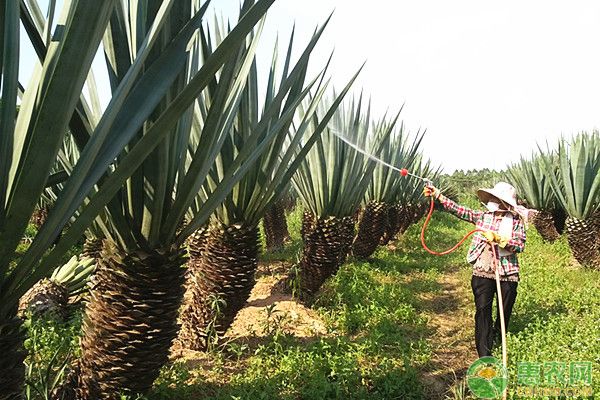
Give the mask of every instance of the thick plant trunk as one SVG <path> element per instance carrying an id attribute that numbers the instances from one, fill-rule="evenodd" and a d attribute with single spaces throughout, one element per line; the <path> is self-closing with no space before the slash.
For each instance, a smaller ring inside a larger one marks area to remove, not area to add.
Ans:
<path id="1" fill-rule="evenodd" d="M 361 259 L 365 259 L 371 256 L 375 251 L 386 230 L 387 219 L 388 215 L 388 208 L 386 203 L 380 202 L 369 202 L 366 206 L 358 225 L 358 232 L 354 240 L 352 250 L 354 256 Z"/>
<path id="2" fill-rule="evenodd" d="M 86 238 L 83 246 L 82 255 L 81 253 L 82 258 L 91 258 L 95 260 L 99 259 L 102 251 L 103 241 L 101 238 L 93 238 L 95 239 Z"/>
<path id="3" fill-rule="evenodd" d="M 566 228 L 566 220 L 568 216 L 566 212 L 563 208 L 559 207 L 557 207 L 552 211 L 555 227 L 557 231 L 560 235 L 562 235 Z"/>
<path id="4" fill-rule="evenodd" d="M 600 209 L 598 209 L 591 217 L 594 228 L 596 239 L 597 246 L 599 255 L 598 254 L 599 259 L 598 260 L 599 264 L 596 268 L 600 268 Z"/>
<path id="5" fill-rule="evenodd" d="M 26 354 L 25 350 L 23 346 L 25 336 L 22 325 L 22 320 L 17 317 L 11 317 L 0 321 L 0 400 L 12 400 L 23 399 L 22 395 L 24 386 L 25 372 L 24 361 Z"/>
<path id="6" fill-rule="evenodd" d="M 19 301 L 18 315 L 23 318 L 28 311 L 37 316 L 48 315 L 52 315 L 60 320 L 64 320 L 68 314 L 67 305 L 68 307 L 69 293 L 66 287 L 59 283 L 47 278 L 44 278 L 36 283 Z"/>
<path id="7" fill-rule="evenodd" d="M 205 348 L 206 338 L 204 331 L 197 328 L 201 318 L 201 311 L 197 305 L 202 303 L 202 299 L 203 293 L 198 290 L 199 282 L 202 278 L 199 272 L 200 268 L 198 266 L 201 261 L 201 255 L 203 251 L 207 236 L 207 228 L 201 228 L 188 238 L 187 243 L 189 258 L 187 265 L 187 269 L 185 283 L 185 292 L 179 318 L 180 325 L 180 329 L 177 340 L 182 347 L 187 348 L 198 349 Z"/>
<path id="8" fill-rule="evenodd" d="M 303 240 L 305 239 L 306 235 L 308 235 L 314 224 L 314 216 L 310 211 L 306 210 L 303 213 L 303 215 L 301 227 L 301 236 Z"/>
<path id="9" fill-rule="evenodd" d="M 304 244 L 302 258 L 300 264 L 300 295 L 309 300 L 319 289 L 325 281 L 336 273 L 348 255 L 354 236 L 355 219 L 351 216 L 341 218 L 335 217 L 316 218 L 311 213 L 305 213 L 303 224 L 303 238 Z"/>
<path id="10" fill-rule="evenodd" d="M 183 251 L 179 249 L 149 253 L 142 251 L 127 254 L 113 243 L 106 241 L 93 279 L 90 300 L 86 308 L 81 343 L 81 356 L 67 383 L 57 397 L 62 395 L 69 399 L 87 400 L 108 399 L 119 399 L 121 393 L 133 395 L 148 391 L 168 358 L 169 350 L 178 331 L 177 316 L 183 294 L 183 276 L 185 259 Z"/>
<path id="11" fill-rule="evenodd" d="M 412 206 L 413 210 L 413 216 L 410 225 L 416 224 L 417 223 L 427 214 L 428 210 L 428 205 L 422 202 L 420 203 L 415 204 Z"/>
<path id="12" fill-rule="evenodd" d="M 387 211 L 386 222 L 384 232 L 380 240 L 380 245 L 387 245 L 390 241 L 394 239 L 398 231 L 399 227 L 398 204 L 387 204 Z"/>
<path id="13" fill-rule="evenodd" d="M 285 212 L 282 201 L 276 202 L 268 209 L 263 218 L 263 224 L 265 235 L 267 251 L 274 251 L 281 250 L 290 239 Z"/>
<path id="14" fill-rule="evenodd" d="M 282 206 L 284 210 L 285 211 L 289 212 L 293 210 L 296 206 L 296 198 L 290 191 L 288 194 L 284 195 L 280 201 L 279 202 Z"/>
<path id="15" fill-rule="evenodd" d="M 259 233 L 257 227 L 246 227 L 242 225 L 231 225 L 233 226 L 212 227 L 206 232 L 199 249 L 190 250 L 190 259 L 188 263 L 188 270 L 186 299 L 180 317 L 182 326 L 179 336 L 179 341 L 184 348 L 201 351 L 206 350 L 210 342 L 222 335 L 230 326 L 238 312 L 245 304 L 255 283 L 254 276 L 258 265 Z"/>
<path id="16" fill-rule="evenodd" d="M 548 242 L 553 242 L 559 238 L 560 236 L 556 228 L 553 214 L 548 211 L 538 211 L 533 218 L 532 222 L 538 232 L 543 239 Z"/>
<path id="17" fill-rule="evenodd" d="M 36 207 L 33 212 L 30 221 L 36 228 L 38 230 L 40 230 L 42 226 L 45 222 L 48 216 L 49 211 L 49 207 L 47 206 L 43 206 L 41 207 Z"/>
<path id="18" fill-rule="evenodd" d="M 575 218 L 569 217 L 566 221 L 567 238 L 575 259 L 583 266 L 596 268 L 600 268 L 600 252 L 597 240 L 597 232 L 591 220 L 580 220 Z"/>
<path id="19" fill-rule="evenodd" d="M 412 223 L 413 218 L 414 214 L 414 210 L 412 209 L 411 205 L 399 205 L 397 209 L 397 221 L 398 221 L 394 235 L 403 234 L 409 227 Z"/>

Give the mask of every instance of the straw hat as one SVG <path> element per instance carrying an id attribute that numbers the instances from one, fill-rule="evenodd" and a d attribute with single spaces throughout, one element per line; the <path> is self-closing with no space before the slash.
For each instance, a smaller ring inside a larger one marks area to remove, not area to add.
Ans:
<path id="1" fill-rule="evenodd" d="M 504 182 L 499 182 L 491 189 L 480 189 L 477 191 L 477 195 L 482 202 L 487 204 L 489 201 L 493 200 L 498 199 L 509 205 L 513 208 L 517 207 L 516 190 L 513 186 L 508 183 Z"/>

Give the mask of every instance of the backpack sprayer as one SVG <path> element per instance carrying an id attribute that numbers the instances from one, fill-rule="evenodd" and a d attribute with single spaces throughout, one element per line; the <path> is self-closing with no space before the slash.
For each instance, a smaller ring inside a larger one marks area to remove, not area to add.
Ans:
<path id="1" fill-rule="evenodd" d="M 501 332 L 502 350 L 502 362 L 505 369 L 507 368 L 507 354 L 506 331 L 503 302 L 500 280 L 499 269 L 499 260 L 495 246 L 490 244 L 496 265 L 494 266 L 498 305 L 499 311 Z M 411 173 L 405 168 L 399 168 L 386 162 L 371 154 L 349 141 L 336 131 L 330 128 L 331 133 L 357 151 L 366 156 L 370 159 L 395 171 L 399 172 L 401 176 L 405 177 L 410 176 L 420 180 L 424 183 L 425 187 L 434 188 L 433 183 L 430 179 Z M 432 194 L 428 213 L 422 227 L 420 236 L 422 247 L 429 253 L 433 255 L 440 256 L 446 255 L 455 251 L 471 236 L 478 232 L 482 233 L 487 231 L 481 229 L 475 229 L 469 232 L 455 245 L 447 250 L 439 252 L 430 249 L 425 242 L 425 231 L 431 219 L 434 209 L 434 198 Z M 502 399 L 506 400 L 507 396 L 507 392 L 505 388 Z"/>

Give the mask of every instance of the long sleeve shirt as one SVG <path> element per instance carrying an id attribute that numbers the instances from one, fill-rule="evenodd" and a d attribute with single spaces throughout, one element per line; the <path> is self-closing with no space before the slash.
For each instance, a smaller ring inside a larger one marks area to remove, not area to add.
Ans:
<path id="1" fill-rule="evenodd" d="M 495 243 L 497 260 L 500 267 L 499 272 L 504 281 L 508 277 L 519 279 L 517 278 L 520 270 L 517 254 L 524 250 L 526 238 L 525 227 L 522 219 L 517 216 L 513 219 L 512 236 L 503 248 L 511 253 L 501 256 L 497 245 Z M 440 194 L 438 200 L 445 210 L 455 215 L 461 219 L 474 224 L 478 229 L 489 230 L 497 232 L 502 219 L 502 213 L 495 212 L 473 210 L 459 204 Z M 467 261 L 472 264 L 477 260 L 484 250 L 489 244 L 483 235 L 478 232 L 473 237 L 467 256 Z M 481 276 L 486 274 L 478 274 Z"/>

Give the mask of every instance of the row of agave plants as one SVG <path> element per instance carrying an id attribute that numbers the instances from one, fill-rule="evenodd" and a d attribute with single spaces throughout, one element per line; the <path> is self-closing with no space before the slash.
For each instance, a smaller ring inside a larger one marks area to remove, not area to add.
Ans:
<path id="1" fill-rule="evenodd" d="M 118 398 L 119 393 L 147 393 L 158 373 L 179 330 L 178 319 L 184 291 L 186 253 L 184 243 L 189 242 L 191 256 L 187 288 L 195 307 L 193 313 L 182 312 L 182 320 L 227 325 L 227 312 L 216 322 L 204 293 L 218 293 L 231 308 L 248 293 L 256 263 L 258 224 L 265 212 L 272 208 L 331 119 L 357 75 L 338 94 L 329 95 L 328 63 L 309 77 L 309 61 L 326 23 L 317 30 L 299 53 L 292 34 L 283 58 L 275 48 L 267 77 L 259 77 L 256 54 L 265 15 L 275 0 L 243 0 L 237 22 L 203 24 L 209 3 L 196 0 L 109 0 L 98 2 L 64 1 L 60 13 L 52 0 L 44 14 L 35 0 L 14 0 L 0 4 L 0 58 L 2 99 L 0 109 L 0 376 L 0 399 L 21 399 L 24 381 L 25 333 L 18 311 L 20 300 L 42 277 L 73 290 L 81 289 L 81 276 L 90 273 L 90 262 L 73 260 L 55 274 L 51 273 L 73 247 L 86 237 L 85 253 L 95 257 L 97 265 L 86 306 L 81 339 L 81 354 L 56 397 L 85 399 Z M 101 109 L 91 65 L 102 42 L 112 97 L 106 108 Z M 19 48 L 24 38 L 30 42 L 39 60 L 28 83 L 19 82 Z M 18 250 L 40 198 L 45 197 L 49 209 L 26 251 Z M 236 291 L 236 297 L 228 298 L 228 291 Z"/>
<path id="2" fill-rule="evenodd" d="M 306 157 L 299 153 L 294 156 L 304 167 L 292 174 L 292 183 L 299 184 L 312 180 L 319 174 L 325 181 L 337 182 L 335 187 L 347 187 L 341 192 L 354 197 L 334 196 L 325 202 L 337 203 L 338 209 L 329 207 L 329 214 L 309 200 L 302 203 L 306 210 L 303 233 L 305 241 L 299 279 L 302 296 L 309 300 L 327 278 L 335 273 L 348 254 L 361 258 L 369 257 L 379 244 L 385 244 L 421 217 L 425 209 L 419 183 L 412 178 L 404 178 L 397 172 L 374 162 L 347 143 L 352 140 L 381 157 L 398 165 L 405 165 L 425 176 L 438 176 L 428 162 L 424 163 L 418 151 L 423 135 L 409 136 L 402 126 L 395 130 L 397 119 L 370 123 L 369 114 L 363 114 L 361 99 L 347 107 L 341 106 Z M 187 241 L 188 252 L 186 290 L 179 316 L 181 324 L 178 336 L 178 346 L 202 351 L 218 341 L 249 297 L 258 263 L 258 222 L 262 216 L 268 244 L 270 235 L 282 232 L 268 232 L 268 214 L 273 212 L 281 223 L 277 228 L 287 233 L 282 199 L 273 203 L 263 202 L 260 210 L 253 209 L 250 200 L 255 196 L 264 194 L 265 186 L 256 178 L 260 174 L 248 173 L 239 181 L 223 203 L 219 205 L 206 225 L 192 234 Z M 96 222 L 87 229 L 81 262 L 73 259 L 55 271 L 50 279 L 41 280 L 22 297 L 19 310 L 41 313 L 51 310 L 62 319 L 67 313 L 68 297 L 78 293 L 93 270 L 92 259 L 97 259 L 102 266 L 105 255 L 98 251 L 112 245 L 110 241 L 97 241 L 104 234 Z M 60 164 L 67 167 L 80 157 L 72 137 L 66 137 L 59 154 Z M 54 203 L 63 185 L 59 183 L 45 189 L 40 209 Z M 328 198 L 330 186 L 317 184 L 311 187 L 313 198 Z M 320 158 L 326 154 L 336 155 L 337 163 L 331 164 Z M 329 227 L 308 234 L 309 224 Z M 277 163 L 276 171 L 289 171 L 290 165 Z M 266 170 L 271 159 L 265 158 L 265 162 L 254 166 Z M 111 332 L 115 334 L 131 326 L 125 323 Z M 329 110 L 321 107 L 313 122 Z M 241 189 L 248 194 L 244 198 L 235 193 Z M 354 180 L 362 180 L 361 186 L 349 185 Z M 285 195 L 286 189 L 281 184 L 277 191 Z M 295 198 L 306 199 L 300 189 Z M 343 141 L 334 132 L 345 132 Z M 93 281 L 98 282 L 102 274 L 101 269 Z M 60 395 L 65 397 L 67 388 L 63 388 Z M 228 154 L 223 148 L 218 157 Z M 91 294 L 101 295 L 95 287 Z M 70 382 L 71 387 L 77 387 L 77 382 Z M 68 378 L 75 379 L 77 371 Z M 358 221 L 358 232 L 354 231 Z"/>
<path id="3" fill-rule="evenodd" d="M 544 239 L 551 242 L 555 240 L 565 231 L 575 259 L 583 266 L 600 268 L 600 134 L 596 131 L 590 133 L 581 133 L 570 139 L 561 139 L 555 148 L 547 148 L 527 159 L 523 158 L 508 169 L 507 176 L 509 180 L 517 189 L 527 207 L 537 210 L 532 219 L 533 224 Z"/>
<path id="4" fill-rule="evenodd" d="M 414 177 L 402 177 L 398 171 L 372 160 L 376 157 L 399 168 L 406 168 L 421 176 L 428 176 L 435 180 L 440 176 L 439 168 L 433 168 L 430 162 L 424 159 L 420 151 L 423 133 L 409 134 L 399 120 L 399 114 L 372 120 L 369 105 L 365 106 L 362 97 L 341 106 L 328 127 L 291 180 L 304 211 L 301 232 L 303 243 L 297 277 L 301 298 L 310 301 L 326 279 L 335 274 L 348 255 L 361 259 L 367 259 L 373 254 L 379 245 L 386 244 L 399 233 L 403 232 L 425 214 L 427 206 L 422 195 L 422 184 Z"/>
<path id="5" fill-rule="evenodd" d="M 430 163 L 423 162 L 418 151 L 422 136 L 410 137 L 402 127 L 395 129 L 399 115 L 373 122 L 361 96 L 339 106 L 324 130 L 312 147 L 296 147 L 291 157 L 297 166 L 290 175 L 285 159 L 277 158 L 277 152 L 240 180 L 235 189 L 217 209 L 206 226 L 194 233 L 188 241 L 189 256 L 185 301 L 180 316 L 181 326 L 178 341 L 182 347 L 195 350 L 205 350 L 227 330 L 247 300 L 254 285 L 259 253 L 259 220 L 263 220 L 267 251 L 283 247 L 287 229 L 283 194 L 288 192 L 287 183 L 290 179 L 296 198 L 305 211 L 302 226 L 303 247 L 297 274 L 288 283 L 297 285 L 302 298 L 309 301 L 327 278 L 334 274 L 349 254 L 364 258 L 371 255 L 386 233 L 391 238 L 419 218 L 424 210 L 421 193 L 413 181 L 388 168 L 384 168 L 357 149 L 364 149 L 380 157 L 390 157 L 391 162 L 408 163 L 424 174 L 431 173 Z M 329 100 L 320 104 L 306 128 L 312 133 L 328 119 Z M 278 201 L 266 202 L 261 198 L 272 195 L 270 183 L 264 184 L 266 174 L 287 175 L 275 192 L 280 194 Z M 387 201 L 390 205 L 376 222 L 371 220 L 368 191 L 382 202 Z M 302 128 L 304 117 L 292 123 L 290 133 Z M 360 242 L 374 243 L 368 254 L 359 250 L 366 246 Z M 362 234 L 355 234 L 356 218 L 361 214 L 359 229 Z M 382 225 L 366 235 L 365 226 Z M 395 217 L 403 223 L 392 226 L 389 219 Z M 299 116 L 309 111 L 301 104 Z M 284 163 L 273 170 L 268 164 Z M 366 204 L 364 211 L 360 214 L 361 204 Z M 388 191 L 382 198 L 377 192 Z"/>
<path id="6" fill-rule="evenodd" d="M 349 143 L 393 164 L 436 181 L 440 172 L 419 152 L 423 134 L 409 135 L 399 121 L 399 114 L 374 119 L 362 96 L 342 104 L 355 75 L 339 94 L 328 95 L 327 63 L 315 76 L 308 76 L 310 58 L 326 24 L 319 28 L 297 56 L 293 33 L 282 61 L 276 45 L 267 77 L 261 81 L 256 54 L 265 15 L 274 0 L 246 0 L 241 4 L 239 20 L 231 27 L 223 23 L 203 24 L 208 4 L 195 0 L 108 0 L 101 2 L 64 2 L 62 13 L 54 25 L 55 3 L 51 1 L 46 16 L 33 0 L 4 2 L 0 7 L 2 92 L 0 115 L 0 357 L 0 399 L 20 398 L 24 384 L 24 331 L 18 309 L 41 293 L 65 304 L 65 292 L 81 292 L 83 278 L 93 270 L 89 260 L 74 260 L 52 273 L 70 249 L 85 237 L 84 253 L 97 261 L 86 309 L 81 338 L 81 353 L 56 397 L 85 399 L 118 398 L 118 393 L 147 393 L 167 357 L 175 337 L 186 348 L 201 350 L 227 329 L 253 289 L 259 250 L 259 224 L 262 218 L 270 248 L 280 248 L 285 237 L 283 197 L 291 185 L 305 210 L 302 229 L 303 247 L 297 271 L 301 297 L 310 300 L 327 278 L 334 275 L 349 254 L 364 259 L 427 212 L 419 182 L 373 161 Z M 570 215 L 565 224 L 575 256 L 584 264 L 598 262 L 598 218 L 599 166 L 598 134 L 584 135 L 511 169 L 511 177 L 530 207 L 542 210 L 533 222 L 540 227 L 560 208 Z M 102 111 L 90 65 L 102 41 L 112 96 L 108 106 Z M 27 85 L 18 81 L 20 21 L 40 61 Z M 39 230 L 24 253 L 16 251 L 41 198 L 48 208 L 38 216 Z"/>

